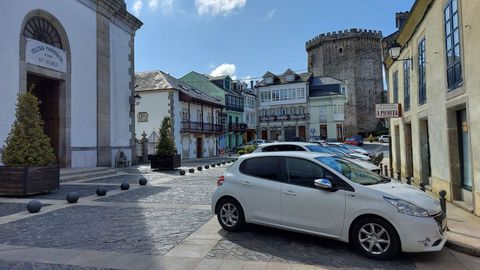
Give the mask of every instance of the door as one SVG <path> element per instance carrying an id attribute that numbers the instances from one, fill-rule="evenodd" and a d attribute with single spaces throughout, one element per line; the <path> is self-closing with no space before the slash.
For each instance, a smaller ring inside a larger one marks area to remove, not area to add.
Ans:
<path id="1" fill-rule="evenodd" d="M 328 130 L 327 125 L 323 124 L 321 124 L 320 127 L 320 136 L 322 140 L 326 140 L 328 137 Z"/>
<path id="2" fill-rule="evenodd" d="M 261 138 L 264 140 L 268 140 L 268 134 L 267 130 L 262 130 L 261 133 Z"/>
<path id="3" fill-rule="evenodd" d="M 296 128 L 294 127 L 285 127 L 284 130 L 284 141 L 291 141 L 295 136 L 296 138 Z"/>
<path id="4" fill-rule="evenodd" d="M 299 131 L 299 136 L 297 137 L 299 137 L 304 141 L 306 137 L 306 133 L 305 126 L 300 126 L 298 127 Z"/>
<path id="5" fill-rule="evenodd" d="M 202 138 L 198 137 L 196 140 L 196 154 L 197 158 L 202 158 L 203 156 L 202 157 L 203 151 L 203 145 L 202 141 L 203 142 Z"/>
<path id="6" fill-rule="evenodd" d="M 346 192 L 342 189 L 334 192 L 319 189 L 314 186 L 314 180 L 325 178 L 333 178 L 328 171 L 321 166 L 311 161 L 299 158 L 287 158 L 285 167 L 287 176 L 286 182 L 282 186 L 282 223 L 287 226 L 334 236 L 338 236 L 341 232 L 344 220 Z"/>
<path id="7" fill-rule="evenodd" d="M 471 165 L 471 159 L 469 143 L 470 140 L 469 135 L 469 128 L 468 126 L 466 110 L 464 109 L 457 112 L 457 125 L 459 144 L 460 161 L 461 177 L 462 181 L 461 182 L 462 188 L 471 191 L 473 182 L 472 180 Z"/>
<path id="8" fill-rule="evenodd" d="M 343 125 L 341 124 L 337 124 L 336 127 L 337 132 L 336 136 L 337 141 L 339 141 L 339 142 L 343 141 Z"/>
<path id="9" fill-rule="evenodd" d="M 252 220 L 267 223 L 279 223 L 281 220 L 281 213 L 280 192 L 282 183 L 281 180 L 282 174 L 280 169 L 282 165 L 280 157 L 259 157 L 245 160 L 240 166 L 240 171 L 242 174 L 241 179 L 238 183 L 238 190 L 246 205 L 251 212 L 252 216 Z"/>

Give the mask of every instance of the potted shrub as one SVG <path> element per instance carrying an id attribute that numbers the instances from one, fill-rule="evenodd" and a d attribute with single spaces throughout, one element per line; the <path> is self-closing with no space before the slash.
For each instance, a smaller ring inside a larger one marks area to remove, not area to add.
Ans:
<path id="1" fill-rule="evenodd" d="M 59 168 L 57 164 L 53 149 L 50 143 L 50 139 L 44 132 L 44 125 L 39 112 L 39 101 L 36 96 L 28 92 L 19 94 L 16 111 L 16 118 L 13 124 L 10 132 L 5 142 L 4 149 L 2 153 L 2 161 L 5 166 L 0 166 L 0 195 L 23 196 L 54 191 L 59 188 Z"/>
<path id="2" fill-rule="evenodd" d="M 162 122 L 160 130 L 160 135 L 159 140 L 157 146 L 157 151 L 156 155 L 148 155 L 148 158 L 151 162 L 151 168 L 154 169 L 167 170 L 171 170 L 177 168 L 181 166 L 181 155 L 177 154 L 175 148 L 174 140 L 172 135 L 171 118 L 169 117 L 165 117 Z"/>

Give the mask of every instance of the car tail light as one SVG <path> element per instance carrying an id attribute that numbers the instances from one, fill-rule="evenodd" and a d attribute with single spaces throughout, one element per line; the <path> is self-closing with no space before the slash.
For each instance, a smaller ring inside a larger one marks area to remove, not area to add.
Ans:
<path id="1" fill-rule="evenodd" d="M 222 177 L 221 175 L 217 181 L 217 186 L 221 186 L 225 180 L 225 178 L 222 174 Z"/>

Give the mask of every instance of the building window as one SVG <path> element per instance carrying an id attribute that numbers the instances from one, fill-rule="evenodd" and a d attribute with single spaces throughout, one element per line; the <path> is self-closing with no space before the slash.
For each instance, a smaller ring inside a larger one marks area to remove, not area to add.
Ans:
<path id="1" fill-rule="evenodd" d="M 268 77 L 264 78 L 264 80 L 265 84 L 273 84 L 273 77 Z"/>
<path id="2" fill-rule="evenodd" d="M 418 80 L 419 85 L 418 90 L 419 88 L 419 104 L 423 104 L 427 101 L 426 88 L 426 64 L 425 43 L 425 39 L 422 39 L 419 44 L 418 47 L 418 72 L 419 82 Z"/>
<path id="3" fill-rule="evenodd" d="M 460 35 L 459 22 L 458 5 L 457 0 L 450 0 L 446 6 L 444 10 L 445 37 L 446 43 L 447 78 L 448 86 L 449 91 L 454 89 L 461 85 L 463 80 L 462 77 L 461 56 Z"/>
<path id="4" fill-rule="evenodd" d="M 271 95 L 270 91 L 266 92 L 261 92 L 261 102 L 267 102 L 271 100 Z"/>
<path id="5" fill-rule="evenodd" d="M 290 82 L 295 80 L 295 75 L 291 74 L 286 76 L 286 80 Z"/>
<path id="6" fill-rule="evenodd" d="M 297 98 L 300 99 L 304 99 L 305 97 L 305 93 L 304 88 L 297 88 Z"/>
<path id="7" fill-rule="evenodd" d="M 393 103 L 398 103 L 398 71 L 395 71 L 393 74 Z"/>
<path id="8" fill-rule="evenodd" d="M 55 47 L 63 49 L 63 48 L 60 36 L 57 30 L 49 21 L 44 18 L 36 16 L 28 20 L 25 26 L 23 33 L 25 37 L 37 40 L 41 42 L 46 43 Z"/>
<path id="9" fill-rule="evenodd" d="M 280 99 L 280 91 L 278 90 L 273 90 L 272 93 L 272 101 L 279 101 Z"/>
<path id="10" fill-rule="evenodd" d="M 403 72 L 404 80 L 403 84 L 404 90 L 404 107 L 405 111 L 408 111 L 410 108 L 410 73 L 411 65 L 410 61 L 404 61 L 403 66 Z"/>

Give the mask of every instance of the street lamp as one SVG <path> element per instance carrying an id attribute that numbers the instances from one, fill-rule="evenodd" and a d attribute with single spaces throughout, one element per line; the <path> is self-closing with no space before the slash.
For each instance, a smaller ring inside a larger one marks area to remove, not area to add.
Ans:
<path id="1" fill-rule="evenodd" d="M 138 93 L 133 97 L 135 105 L 139 105 L 141 101 L 142 98 Z"/>
<path id="2" fill-rule="evenodd" d="M 398 59 L 400 55 L 402 47 L 396 40 L 390 45 L 388 50 L 389 54 L 393 60 L 394 61 L 409 61 L 411 69 L 413 69 L 412 60 L 412 58 L 400 59 Z"/>

